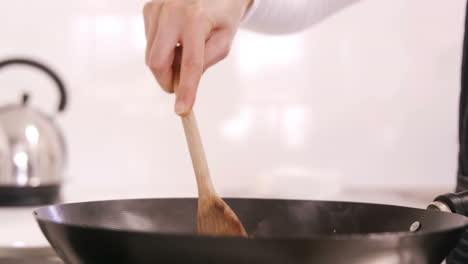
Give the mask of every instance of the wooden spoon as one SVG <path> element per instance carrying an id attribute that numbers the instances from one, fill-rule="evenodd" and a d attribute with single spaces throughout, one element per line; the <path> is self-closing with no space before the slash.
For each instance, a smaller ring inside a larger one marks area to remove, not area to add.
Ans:
<path id="1" fill-rule="evenodd" d="M 194 112 L 192 111 L 186 115 L 181 117 L 189 150 L 196 178 L 198 189 L 197 231 L 201 234 L 210 235 L 215 235 L 236 236 L 247 237 L 247 234 L 241 222 L 233 211 L 217 194 L 214 188 L 210 177 L 209 170 Z M 180 64 L 181 48 L 177 47 L 173 68 L 173 88 L 176 93 L 179 84 L 180 70 Z"/>

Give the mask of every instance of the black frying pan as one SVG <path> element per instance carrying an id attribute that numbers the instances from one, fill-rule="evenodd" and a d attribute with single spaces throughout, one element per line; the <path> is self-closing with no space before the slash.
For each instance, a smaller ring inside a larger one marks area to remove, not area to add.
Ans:
<path id="1" fill-rule="evenodd" d="M 462 215 L 431 210 L 426 210 L 395 206 L 344 202 L 248 199 L 225 199 L 237 214 L 252 237 L 248 239 L 227 237 L 196 236 L 196 199 L 135 199 L 54 205 L 38 209 L 34 213 L 43 232 L 60 257 L 68 264 L 83 263 L 89 264 L 120 263 L 203 263 L 243 264 L 262 263 L 268 264 L 343 263 L 351 264 L 384 263 L 440 263 L 456 246 L 468 222 L 468 218 Z M 439 202 L 431 207 L 445 211 L 464 210 L 463 198 L 468 197 L 468 193 L 438 197 Z"/>

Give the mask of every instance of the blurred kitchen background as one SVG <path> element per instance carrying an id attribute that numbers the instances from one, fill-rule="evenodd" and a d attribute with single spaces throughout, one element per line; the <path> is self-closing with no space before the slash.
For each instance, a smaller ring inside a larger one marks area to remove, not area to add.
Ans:
<path id="1" fill-rule="evenodd" d="M 220 194 L 229 196 L 326 198 L 347 188 L 405 190 L 431 189 L 450 190 L 454 188 L 456 176 L 458 99 L 460 88 L 461 51 L 465 0 L 365 0 L 337 13 L 304 32 L 289 35 L 271 36 L 244 31 L 239 32 L 229 57 L 206 73 L 200 86 L 196 110 L 214 181 Z M 64 193 L 78 193 L 77 200 L 90 199 L 161 196 L 196 196 L 195 182 L 180 120 L 173 112 L 173 96 L 163 93 L 144 64 L 145 39 L 142 12 L 144 0 L 122 1 L 0 0 L 0 59 L 19 56 L 37 59 L 53 67 L 65 79 L 70 95 L 69 107 L 64 115 L 54 115 L 65 135 L 69 152 Z M 31 104 L 49 113 L 55 112 L 58 95 L 52 82 L 42 74 L 19 67 L 0 72 L 0 104 L 18 103 L 24 90 L 31 92 Z"/>

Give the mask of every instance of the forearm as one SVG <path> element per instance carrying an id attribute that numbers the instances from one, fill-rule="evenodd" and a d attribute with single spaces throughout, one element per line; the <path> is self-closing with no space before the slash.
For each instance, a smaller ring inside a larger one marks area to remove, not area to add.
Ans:
<path id="1" fill-rule="evenodd" d="M 253 0 L 254 2 L 247 13 L 241 27 L 251 30 L 263 33 L 278 34 L 300 31 L 322 20 L 332 14 L 360 0 Z"/>

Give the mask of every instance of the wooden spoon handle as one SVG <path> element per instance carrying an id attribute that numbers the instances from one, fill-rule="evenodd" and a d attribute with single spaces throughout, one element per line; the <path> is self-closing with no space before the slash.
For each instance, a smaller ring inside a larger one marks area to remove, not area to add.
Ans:
<path id="1" fill-rule="evenodd" d="M 197 183 L 199 196 L 200 197 L 207 195 L 216 195 L 210 176 L 208 165 L 205 154 L 195 115 L 192 110 L 186 115 L 181 117 L 188 146 Z M 175 56 L 173 66 L 173 84 L 174 92 L 177 93 L 179 83 L 180 75 L 181 47 L 176 47 Z"/>
<path id="2" fill-rule="evenodd" d="M 199 132 L 195 115 L 192 111 L 188 115 L 181 117 L 189 150 L 191 157 L 193 167 L 197 182 L 199 197 L 202 197 L 206 195 L 211 195 L 216 194 L 211 180 L 207 161 Z"/>

